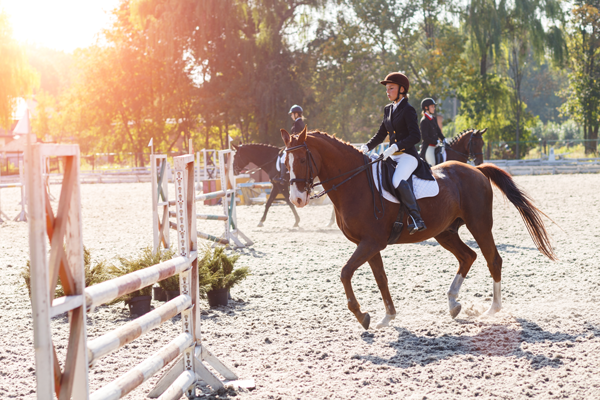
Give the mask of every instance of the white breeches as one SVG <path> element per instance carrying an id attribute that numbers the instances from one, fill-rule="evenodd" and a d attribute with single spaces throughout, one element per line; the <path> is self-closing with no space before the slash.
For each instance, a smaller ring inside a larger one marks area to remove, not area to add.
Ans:
<path id="1" fill-rule="evenodd" d="M 280 165 L 283 164 L 285 164 L 286 154 L 286 150 L 284 149 L 281 156 L 278 159 L 276 163 L 276 169 L 277 171 L 281 171 Z"/>
<path id="2" fill-rule="evenodd" d="M 436 165 L 435 156 L 435 151 L 436 147 L 434 146 L 428 146 L 426 150 L 425 157 L 425 159 L 430 166 L 434 166 Z"/>
<path id="3" fill-rule="evenodd" d="M 404 153 L 397 156 L 392 155 L 391 157 L 397 164 L 393 177 L 392 184 L 397 188 L 402 180 L 408 180 L 411 174 L 414 172 L 418 165 L 417 159 L 413 156 L 406 153 Z"/>

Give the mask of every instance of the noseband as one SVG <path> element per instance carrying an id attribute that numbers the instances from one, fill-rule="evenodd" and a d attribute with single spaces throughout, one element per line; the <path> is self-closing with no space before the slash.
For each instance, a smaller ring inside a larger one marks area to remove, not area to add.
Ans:
<path id="1" fill-rule="evenodd" d="M 314 183 L 316 164 L 312 155 L 305 142 L 303 144 L 291 147 L 285 150 L 287 152 L 291 152 L 303 148 L 306 150 L 308 159 L 307 161 L 306 172 L 307 178 L 303 179 L 296 178 L 290 179 L 290 185 L 295 183 L 300 182 L 304 183 L 304 190 L 301 191 L 302 193 L 307 192 L 311 192 L 315 185 Z"/>

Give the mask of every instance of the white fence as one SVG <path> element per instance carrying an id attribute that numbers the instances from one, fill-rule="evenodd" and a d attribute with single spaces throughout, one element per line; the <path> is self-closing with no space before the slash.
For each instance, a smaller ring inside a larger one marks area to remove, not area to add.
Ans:
<path id="1" fill-rule="evenodd" d="M 29 148 L 27 154 L 27 186 L 29 190 L 29 229 L 34 340 L 36 368 L 37 398 L 51 400 L 55 395 L 59 399 L 119 399 L 148 379 L 173 360 L 179 358 L 169 372 L 163 376 L 149 396 L 164 399 L 178 399 L 184 394 L 193 397 L 196 385 L 203 381 L 215 389 L 223 388 L 225 383 L 242 386 L 253 386 L 253 381 L 237 381 L 237 375 L 202 345 L 200 337 L 200 310 L 198 280 L 193 155 L 176 157 L 174 167 L 176 198 L 178 256 L 170 260 L 118 278 L 85 288 L 84 274 L 79 171 L 79 149 L 77 145 L 36 144 Z M 85 311 L 177 274 L 180 277 L 180 295 L 148 314 L 91 341 L 87 340 Z M 163 348 L 130 371 L 91 394 L 89 392 L 89 364 L 134 340 L 177 314 L 181 314 L 182 332 Z M 44 179 L 44 160 L 48 157 L 62 157 L 65 161 L 65 170 L 57 212 L 53 214 L 48 191 Z M 70 333 L 65 363 L 62 370 L 52 340 L 50 318 L 69 311 Z M 66 295 L 57 299 L 53 299 L 59 275 Z M 46 247 L 47 237 L 50 244 L 49 257 Z M 207 368 L 206 362 L 216 373 Z"/>

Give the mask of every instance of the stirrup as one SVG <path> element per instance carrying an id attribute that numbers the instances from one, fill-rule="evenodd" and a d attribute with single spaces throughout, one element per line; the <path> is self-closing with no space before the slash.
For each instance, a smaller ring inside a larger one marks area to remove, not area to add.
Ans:
<path id="1" fill-rule="evenodd" d="M 420 223 L 415 220 L 413 216 L 409 215 L 409 218 L 412 219 L 413 224 L 408 224 L 407 228 L 409 229 L 409 234 L 412 235 L 418 232 L 426 230 L 427 228 L 423 220 L 421 218 Z"/>

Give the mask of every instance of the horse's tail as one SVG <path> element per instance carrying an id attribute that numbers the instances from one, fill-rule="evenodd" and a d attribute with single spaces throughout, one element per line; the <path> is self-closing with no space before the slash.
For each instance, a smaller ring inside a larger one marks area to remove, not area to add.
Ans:
<path id="1" fill-rule="evenodd" d="M 539 251 L 550 259 L 556 262 L 557 258 L 551 246 L 550 239 L 541 216 L 551 219 L 535 206 L 531 198 L 522 190 L 518 187 L 512 178 L 507 172 L 492 164 L 483 164 L 475 167 L 480 171 L 496 186 L 497 186 L 514 206 L 518 209 L 530 235 Z"/>

